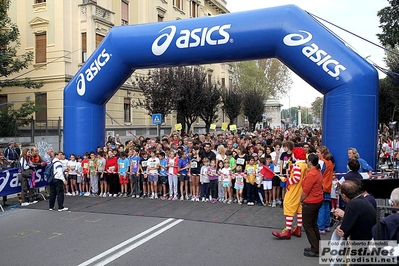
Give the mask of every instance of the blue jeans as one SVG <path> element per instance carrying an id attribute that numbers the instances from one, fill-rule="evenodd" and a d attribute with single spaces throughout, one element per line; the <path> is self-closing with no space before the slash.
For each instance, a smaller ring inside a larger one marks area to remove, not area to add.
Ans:
<path id="1" fill-rule="evenodd" d="M 318 215 L 317 224 L 320 231 L 324 231 L 325 229 L 330 227 L 330 204 L 331 198 L 330 193 L 324 193 L 324 200 L 321 207 L 320 207 Z"/>

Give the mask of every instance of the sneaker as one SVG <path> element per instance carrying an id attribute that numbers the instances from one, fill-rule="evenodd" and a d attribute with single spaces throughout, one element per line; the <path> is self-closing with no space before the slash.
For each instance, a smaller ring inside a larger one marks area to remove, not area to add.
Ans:
<path id="1" fill-rule="evenodd" d="M 322 235 L 326 235 L 326 231 L 324 230 L 320 231 L 319 229 L 319 234 Z"/>
<path id="2" fill-rule="evenodd" d="M 153 198 L 158 199 L 158 194 L 155 194 L 155 197 Z"/>
<path id="3" fill-rule="evenodd" d="M 171 197 L 169 197 L 168 200 L 170 201 L 174 198 Z"/>
<path id="4" fill-rule="evenodd" d="M 278 199 L 276 203 L 277 205 L 281 205 L 282 203 L 280 199 Z"/>
<path id="5" fill-rule="evenodd" d="M 280 205 L 280 208 L 283 208 L 284 205 L 282 204 L 284 204 L 283 201 L 282 201 Z"/>
<path id="6" fill-rule="evenodd" d="M 59 212 L 66 211 L 68 211 L 69 208 L 65 207 L 61 209 L 58 209 Z"/>
<path id="7" fill-rule="evenodd" d="M 230 200 L 227 201 L 227 204 L 231 204 L 232 202 L 231 198 Z"/>
<path id="8" fill-rule="evenodd" d="M 39 202 L 36 200 L 32 202 L 29 203 L 31 204 L 35 204 Z"/>
<path id="9" fill-rule="evenodd" d="M 222 201 L 224 205 L 225 204 L 227 203 L 227 200 L 224 200 Z"/>
<path id="10" fill-rule="evenodd" d="M 49 208 L 49 211 L 53 211 L 53 208 Z"/>
<path id="11" fill-rule="evenodd" d="M 237 203 L 238 201 L 239 200 L 235 199 L 234 198 L 233 203 Z"/>
<path id="12" fill-rule="evenodd" d="M 240 201 L 237 202 L 239 203 L 237 204 L 242 205 L 242 202 Z"/>
<path id="13" fill-rule="evenodd" d="M 199 198 L 198 195 L 195 199 L 196 202 L 199 202 Z"/>
<path id="14" fill-rule="evenodd" d="M 194 202 L 196 198 L 194 196 L 193 198 L 192 196 L 191 201 Z"/>
<path id="15" fill-rule="evenodd" d="M 117 197 L 121 198 L 119 197 L 123 197 L 123 194 L 122 193 L 118 193 L 117 196 Z"/>
<path id="16" fill-rule="evenodd" d="M 180 198 L 180 201 L 184 201 L 184 197 L 182 195 Z"/>
<path id="17" fill-rule="evenodd" d="M 172 200 L 174 201 L 178 200 L 177 196 L 174 196 Z"/>
<path id="18" fill-rule="evenodd" d="M 271 207 L 274 208 L 276 207 L 276 202 L 277 201 L 273 200 Z"/>
<path id="19" fill-rule="evenodd" d="M 189 196 L 187 194 L 185 197 L 186 200 L 189 200 Z"/>
<path id="20" fill-rule="evenodd" d="M 72 196 L 72 195 L 69 191 L 68 193 L 67 191 L 66 196 Z"/>
<path id="21" fill-rule="evenodd" d="M 209 199 L 207 198 L 206 197 L 205 202 L 209 202 Z"/>
<path id="22" fill-rule="evenodd" d="M 118 197 L 118 194 L 113 194 L 114 199 L 115 198 Z"/>
<path id="23" fill-rule="evenodd" d="M 99 197 L 103 197 L 103 193 L 100 193 Z"/>
<path id="24" fill-rule="evenodd" d="M 108 196 L 107 195 L 106 193 L 103 193 L 103 196 L 104 198 Z"/>
<path id="25" fill-rule="evenodd" d="M 79 195 L 79 196 L 83 196 L 84 194 L 84 192 L 80 192 Z"/>
<path id="26" fill-rule="evenodd" d="M 112 194 L 108 194 L 107 192 L 108 197 L 110 197 L 110 198 L 114 196 Z"/>
<path id="27" fill-rule="evenodd" d="M 87 197 L 90 196 L 90 192 L 87 192 L 83 195 Z"/>
<path id="28" fill-rule="evenodd" d="M 123 196 L 125 198 L 128 196 L 126 195 L 128 194 L 124 193 Z"/>
<path id="29" fill-rule="evenodd" d="M 272 206 L 272 203 L 268 202 L 267 206 L 270 207 Z"/>
<path id="30" fill-rule="evenodd" d="M 140 198 L 140 195 L 138 194 L 137 193 L 136 198 Z"/>
<path id="31" fill-rule="evenodd" d="M 202 197 L 202 202 L 205 202 L 205 197 Z"/>
<path id="32" fill-rule="evenodd" d="M 326 233 L 327 232 L 331 232 L 331 231 L 330 227 L 326 227 L 328 228 L 325 228 Z"/>
<path id="33" fill-rule="evenodd" d="M 21 203 L 22 208 L 23 207 L 28 206 L 31 204 L 28 202 L 25 202 Z"/>
<path id="34" fill-rule="evenodd" d="M 154 194 L 151 194 L 150 199 L 154 199 Z"/>

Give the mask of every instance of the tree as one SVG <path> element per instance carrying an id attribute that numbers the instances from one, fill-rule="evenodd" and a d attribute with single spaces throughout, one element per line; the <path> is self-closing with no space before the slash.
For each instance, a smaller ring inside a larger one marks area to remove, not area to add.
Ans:
<path id="1" fill-rule="evenodd" d="M 291 76 L 288 68 L 277 59 L 273 58 L 271 59 L 266 59 L 258 60 L 258 64 L 260 69 L 262 69 L 264 74 L 267 81 L 267 90 L 270 96 L 277 98 L 287 93 L 288 89 L 292 84 Z"/>
<path id="2" fill-rule="evenodd" d="M 377 15 L 380 19 L 380 28 L 382 29 L 382 33 L 377 35 L 380 41 L 384 46 L 389 45 L 393 47 L 399 43 L 399 28 L 397 22 L 399 15 L 399 2 L 396 0 L 388 0 L 389 6 L 386 7 L 378 11 Z"/>
<path id="3" fill-rule="evenodd" d="M 311 105 L 312 111 L 315 117 L 320 119 L 321 121 L 322 111 L 323 101 L 323 97 L 317 97 L 314 102 L 311 103 Z"/>
<path id="4" fill-rule="evenodd" d="M 297 107 L 292 107 L 288 109 L 284 109 L 281 111 L 281 115 L 282 119 L 290 118 L 289 124 L 293 124 L 295 120 L 297 124 L 298 122 L 298 112 L 299 108 Z"/>
<path id="5" fill-rule="evenodd" d="M 206 133 L 210 131 L 210 125 L 215 122 L 217 122 L 219 117 L 218 116 L 219 105 L 221 101 L 221 92 L 219 87 L 215 84 L 208 84 L 204 86 L 203 93 L 203 103 L 199 117 L 205 122 Z"/>
<path id="6" fill-rule="evenodd" d="M 18 127 L 26 126 L 31 122 L 33 118 L 32 114 L 38 111 L 45 106 L 36 106 L 34 101 L 27 98 L 25 102 L 24 101 L 19 109 L 14 109 L 14 103 L 2 103 L 1 107 L 0 116 L 0 136 L 9 137 L 13 137 L 19 135 Z"/>
<path id="7" fill-rule="evenodd" d="M 253 131 L 255 130 L 256 123 L 261 122 L 263 117 L 262 116 L 264 111 L 265 105 L 265 101 L 263 95 L 258 91 L 254 89 L 252 90 L 246 91 L 246 92 L 243 96 L 242 109 L 243 107 L 243 114 L 247 117 L 249 124 L 249 129 Z"/>
<path id="8" fill-rule="evenodd" d="M 183 119 L 184 120 L 183 131 L 189 132 L 193 123 L 197 120 L 201 113 L 202 108 L 204 104 L 204 89 L 206 74 L 203 68 L 199 67 L 178 67 L 173 69 L 175 69 L 176 87 L 179 94 L 179 100 L 177 101 L 176 110 Z"/>
<path id="9" fill-rule="evenodd" d="M 143 94 L 143 99 L 137 99 L 137 101 L 131 105 L 136 108 L 139 107 L 146 109 L 148 115 L 157 114 L 157 113 L 161 114 L 163 119 L 175 109 L 176 102 L 178 95 L 175 83 L 175 72 L 173 68 L 159 68 L 161 69 L 156 69 L 151 72 L 145 77 L 140 77 L 137 83 L 137 88 Z"/>
<path id="10" fill-rule="evenodd" d="M 240 115 L 241 109 L 242 96 L 239 90 L 235 87 L 231 88 L 233 89 L 228 89 L 225 87 L 221 89 L 221 96 L 222 108 L 226 114 L 230 121 L 230 124 L 234 123 L 235 119 Z"/>
<path id="11" fill-rule="evenodd" d="M 12 87 L 39 88 L 43 86 L 43 83 L 35 82 L 28 78 L 22 79 L 18 79 L 21 75 L 11 79 L 6 79 L 12 75 L 18 73 L 22 70 L 27 68 L 33 60 L 33 52 L 29 52 L 19 55 L 17 53 L 20 46 L 19 35 L 19 31 L 17 25 L 13 23 L 8 15 L 8 11 L 11 0 L 2 0 L 0 3 L 0 28 L 1 32 L 0 37 L 0 87 Z"/>

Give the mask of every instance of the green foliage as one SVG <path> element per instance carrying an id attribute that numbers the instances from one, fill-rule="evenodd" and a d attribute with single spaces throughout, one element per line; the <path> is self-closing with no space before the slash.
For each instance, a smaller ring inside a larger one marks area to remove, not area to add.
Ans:
<path id="1" fill-rule="evenodd" d="M 218 120 L 218 108 L 221 101 L 221 91 L 216 84 L 212 85 L 208 84 L 203 87 L 203 95 L 204 93 L 203 104 L 201 110 L 200 117 L 205 123 L 206 132 L 210 132 L 210 125 Z"/>
<path id="2" fill-rule="evenodd" d="M 173 68 L 162 68 L 154 70 L 145 77 L 140 77 L 136 85 L 138 89 L 144 97 L 144 99 L 136 99 L 138 100 L 131 105 L 136 108 L 140 107 L 145 109 L 150 116 L 157 113 L 161 114 L 163 119 L 175 109 L 176 100 L 178 96 L 178 94 L 175 83 L 175 72 Z"/>
<path id="3" fill-rule="evenodd" d="M 384 45 L 389 45 L 393 47 L 399 43 L 399 28 L 398 24 L 399 10 L 399 2 L 396 0 L 388 0 L 389 6 L 386 7 L 378 11 L 377 15 L 380 19 L 380 28 L 382 29 L 382 33 L 377 35 L 380 41 Z"/>
<path id="4" fill-rule="evenodd" d="M 314 116 L 321 119 L 322 111 L 323 101 L 323 97 L 317 97 L 314 102 L 311 103 L 311 106 Z"/>
<path id="5" fill-rule="evenodd" d="M 241 108 L 242 96 L 239 90 L 234 87 L 231 89 L 227 89 L 226 87 L 221 89 L 221 101 L 223 105 L 222 106 L 223 109 L 230 121 L 230 124 L 234 123 L 234 121 L 239 115 L 241 111 Z"/>
<path id="6" fill-rule="evenodd" d="M 250 130 L 254 131 L 257 122 L 261 122 L 262 120 L 262 115 L 264 111 L 265 105 L 265 100 L 264 95 L 260 92 L 256 90 L 247 90 L 243 96 L 242 109 L 243 107 L 243 114 L 247 117 L 249 124 L 249 126 Z"/>
<path id="7" fill-rule="evenodd" d="M 41 83 L 32 81 L 28 78 L 22 79 L 4 79 L 24 69 L 27 69 L 33 59 L 33 52 L 28 52 L 21 55 L 17 55 L 17 52 L 20 46 L 19 33 L 17 25 L 13 23 L 7 13 L 10 5 L 10 0 L 4 0 L 0 2 L 0 76 L 0 87 L 9 87 L 20 86 L 28 88 L 39 88 L 44 85 Z"/>
<path id="8" fill-rule="evenodd" d="M 3 104 L 0 109 L 0 136 L 7 137 L 14 137 L 19 135 L 18 128 L 27 125 L 31 122 L 33 118 L 32 114 L 44 108 L 44 106 L 36 106 L 34 101 L 33 101 L 28 98 L 24 101 L 19 109 L 14 109 L 14 104 Z"/>

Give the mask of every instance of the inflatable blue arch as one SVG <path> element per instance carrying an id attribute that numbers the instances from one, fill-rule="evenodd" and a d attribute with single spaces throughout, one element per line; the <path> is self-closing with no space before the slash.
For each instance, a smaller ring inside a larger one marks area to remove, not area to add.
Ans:
<path id="1" fill-rule="evenodd" d="M 114 94 L 136 69 L 228 62 L 269 58 L 277 58 L 318 91 L 324 95 L 323 114 L 323 142 L 335 156 L 337 172 L 346 172 L 347 147 L 356 147 L 364 159 L 372 165 L 376 165 L 378 101 L 378 75 L 376 70 L 365 60 L 349 48 L 303 10 L 293 4 L 271 8 L 216 16 L 113 28 L 100 45 L 65 88 L 64 93 L 64 150 L 67 154 L 74 153 L 80 154 L 93 150 L 99 145 L 104 145 L 105 131 L 106 104 Z"/>

